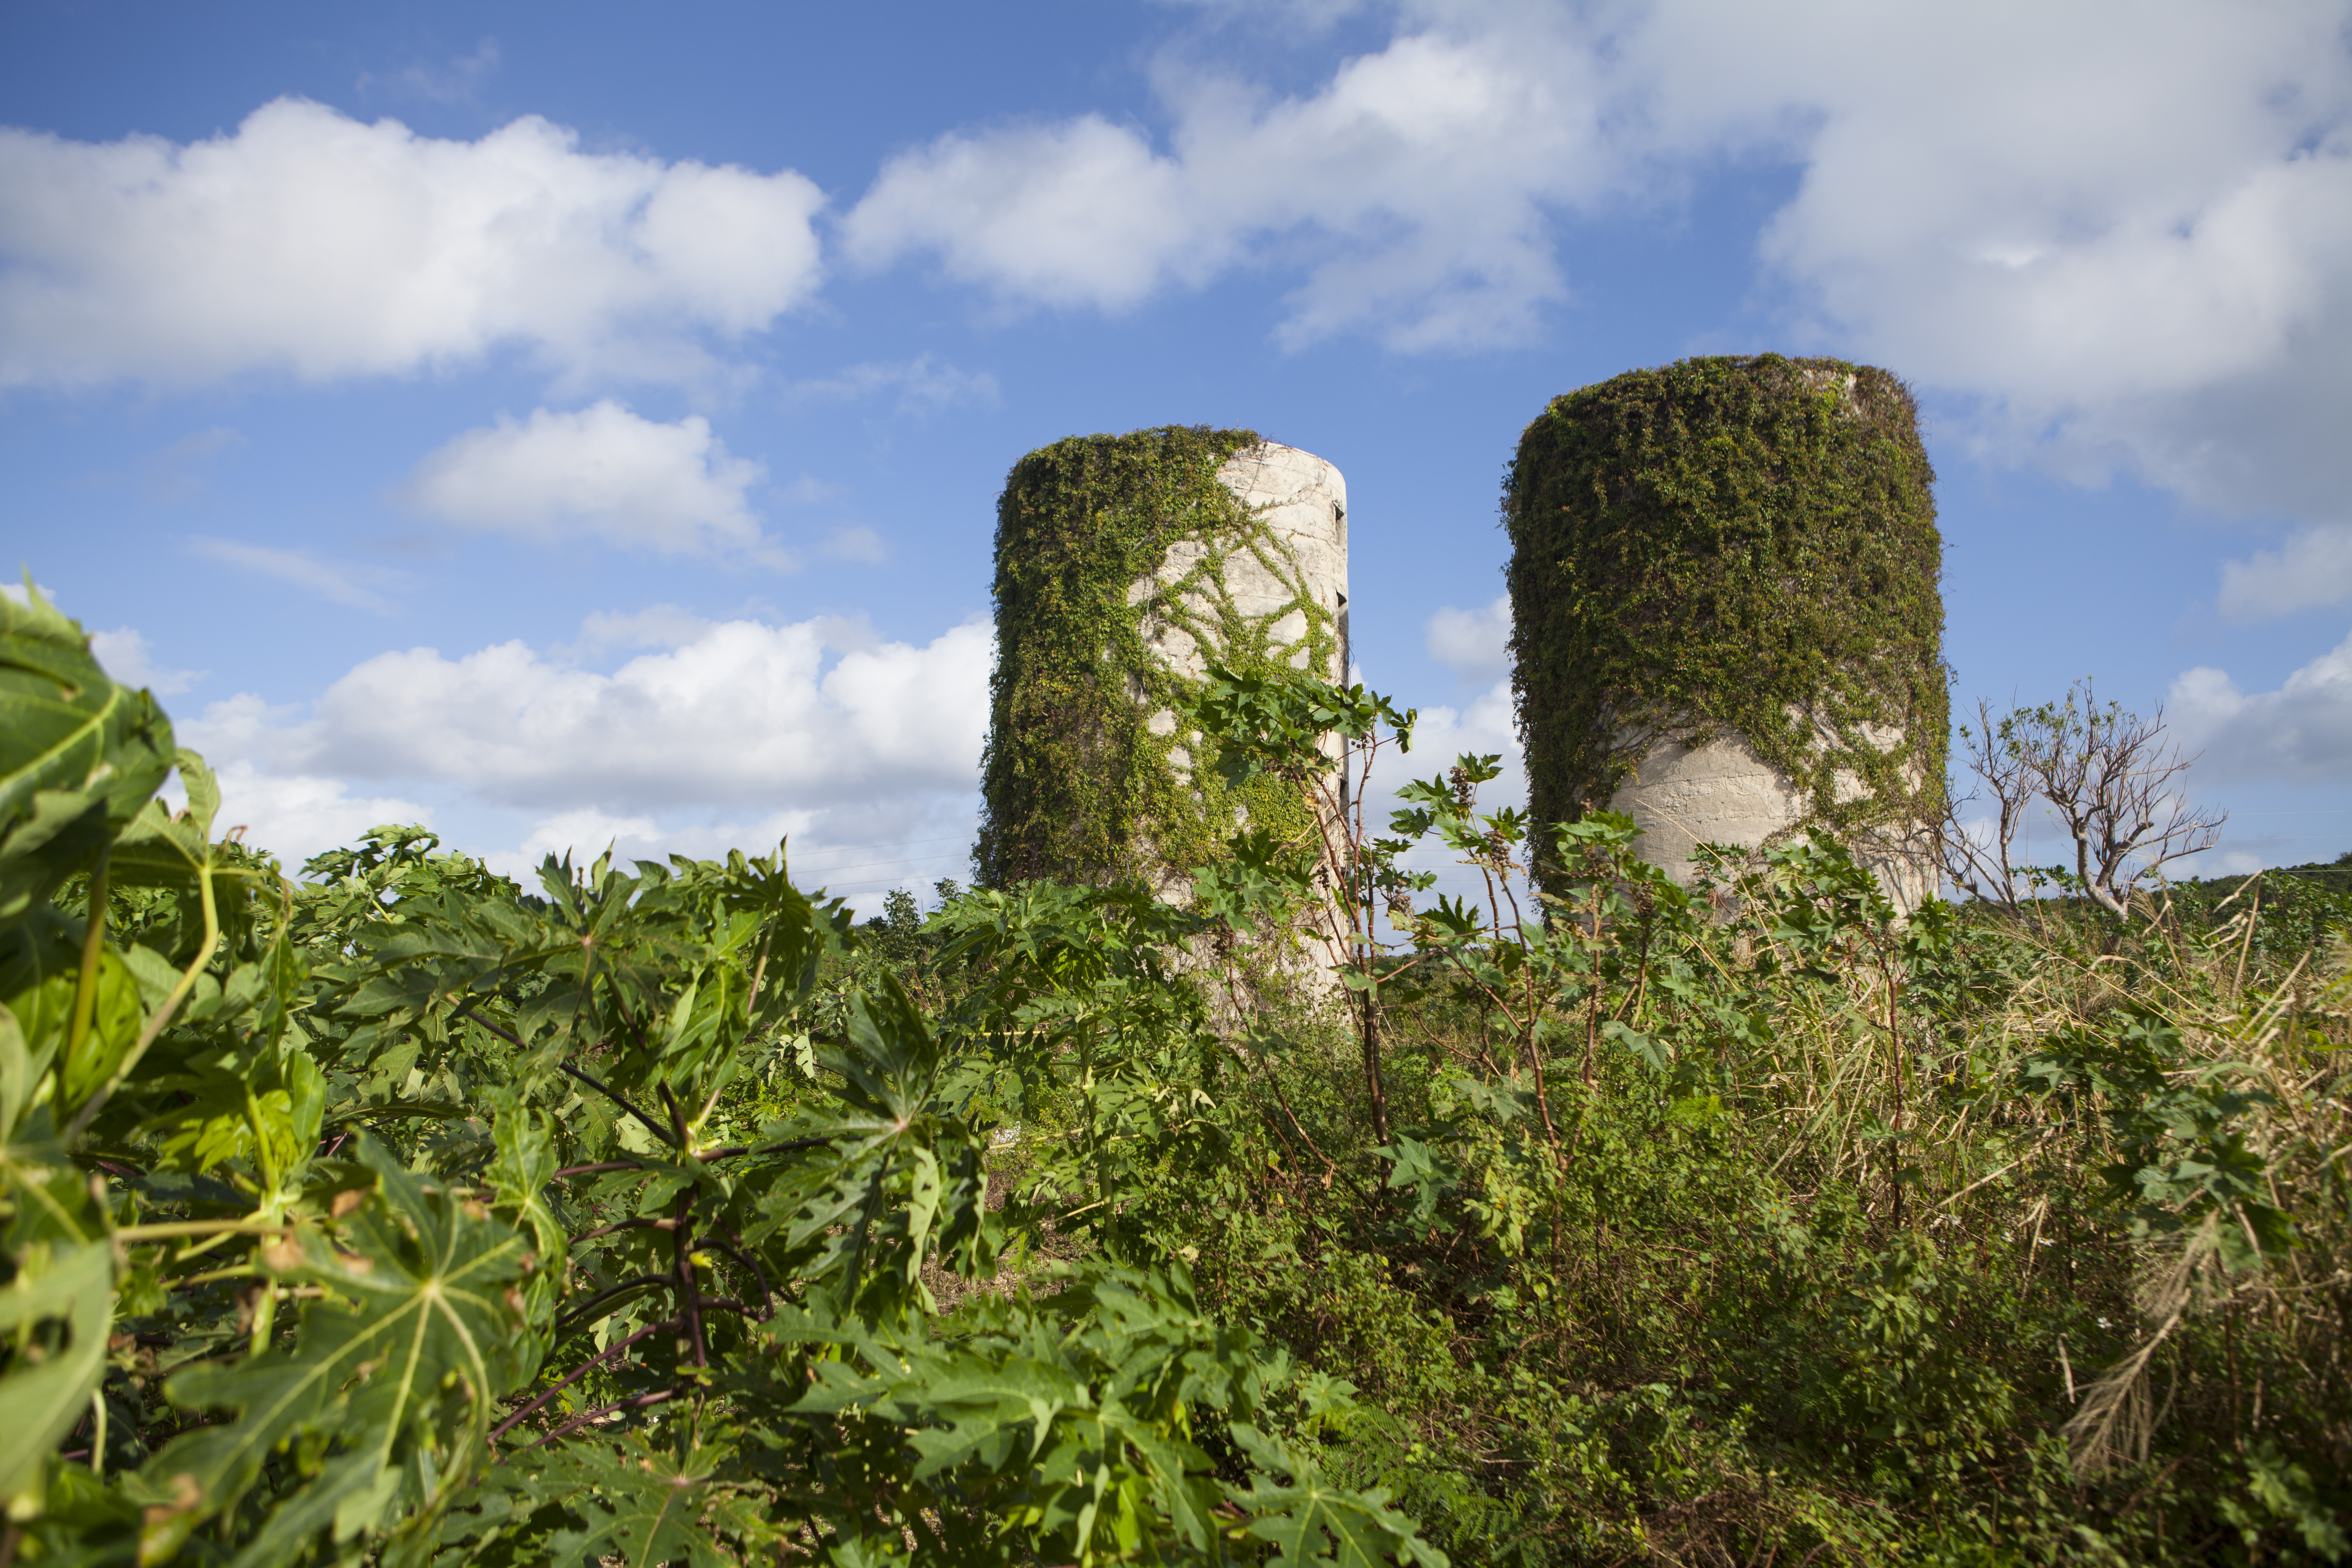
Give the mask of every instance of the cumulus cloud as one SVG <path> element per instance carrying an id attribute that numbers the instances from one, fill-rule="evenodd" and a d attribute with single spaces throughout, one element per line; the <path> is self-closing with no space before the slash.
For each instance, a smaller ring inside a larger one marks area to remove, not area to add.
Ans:
<path id="1" fill-rule="evenodd" d="M 582 654 L 594 654 L 611 647 L 677 647 L 698 640 L 708 633 L 714 623 L 680 606 L 665 603 L 634 612 L 593 612 L 583 619 L 581 636 L 572 649 L 562 656 L 566 663 Z"/>
<path id="2" fill-rule="evenodd" d="M 1480 347 L 1525 335 L 1538 306 L 1565 296 L 1544 210 L 1592 195 L 1609 174 L 1598 140 L 1599 63 L 1573 22 L 1522 26 L 1425 25 L 1345 64 L 1316 92 L 1278 99 L 1232 75 L 1165 67 L 1158 86 L 1176 121 L 1164 150 L 1139 130 L 1096 116 L 950 133 L 893 159 L 843 223 L 846 254 L 871 268 L 911 255 L 934 256 L 950 277 L 983 287 L 1008 302 L 1126 310 L 1165 288 L 1200 288 L 1232 269 L 1282 255 L 1301 258 L 1307 273 L 1282 332 L 1293 343 L 1360 330 L 1403 349 Z"/>
<path id="3" fill-rule="evenodd" d="M 1762 258 L 1799 300 L 1798 330 L 1818 342 L 1895 366 L 1921 384 L 1983 399 L 1978 438 L 2015 452 L 2036 447 L 2082 478 L 2118 465 L 2226 511 L 2336 506 L 2352 467 L 2336 430 L 2352 365 L 2352 65 L 2344 5 L 2332 0 L 2225 10 L 2194 5 L 1811 8 L 1777 14 L 1685 0 L 1626 38 L 1625 75 L 1640 82 L 1653 158 L 1695 160 L 1740 147 L 1791 158 L 1804 170 L 1796 194 L 1766 228 Z"/>
<path id="4" fill-rule="evenodd" d="M 362 662 L 308 706 L 273 706 L 249 692 L 215 702 L 178 728 L 221 771 L 225 823 L 249 823 L 247 839 L 293 864 L 383 821 L 470 823 L 450 842 L 526 880 L 548 852 L 584 860 L 614 845 L 623 858 L 769 850 L 790 836 L 796 877 L 877 901 L 882 889 L 967 873 L 992 660 L 990 627 L 973 621 L 920 645 L 878 639 L 861 620 L 827 618 L 788 624 L 706 620 L 671 605 L 587 617 L 572 655 L 612 646 L 654 647 L 604 674 L 512 642 L 450 658 L 425 647 Z M 486 832 L 482 825 L 518 810 L 528 826 Z"/>
<path id="5" fill-rule="evenodd" d="M 781 565 L 782 558 L 765 543 L 744 492 L 766 474 L 761 463 L 733 458 L 700 415 L 671 424 L 649 421 L 614 401 L 604 400 L 572 413 L 536 409 L 525 422 L 501 416 L 495 426 L 468 430 L 420 461 L 401 491 L 401 500 L 419 512 L 460 526 L 549 542 L 585 537 L 671 553 L 751 552 Z"/>
<path id="6" fill-rule="evenodd" d="M 88 633 L 90 653 L 109 677 L 120 685 L 149 689 L 160 696 L 176 695 L 205 677 L 209 671 L 175 669 L 161 665 L 145 636 L 131 626 Z M 0 596 L 21 606 L 29 602 L 26 584 L 0 581 Z M 55 594 L 37 584 L 34 587 L 51 606 L 67 611 Z"/>
<path id="7" fill-rule="evenodd" d="M 1430 617 L 1425 628 L 1425 647 L 1432 658 L 1464 676 L 1490 676 L 1503 670 L 1507 665 L 1507 645 L 1513 630 L 1509 596 L 1504 594 L 1482 608 L 1467 610 L 1444 605 Z"/>
<path id="8" fill-rule="evenodd" d="M 321 851 L 352 843 L 370 827 L 389 823 L 432 826 L 435 813 L 429 805 L 395 795 L 355 795 L 345 781 L 311 775 L 276 776 L 244 759 L 231 759 L 216 769 L 223 801 L 215 829 L 222 834 L 241 829 L 243 841 L 277 857 L 290 872 Z"/>
<path id="9" fill-rule="evenodd" d="M 2303 784 L 2340 784 L 2352 771 L 2352 636 L 2292 673 L 2276 691 L 2247 693 L 2223 670 L 2205 666 L 2187 671 L 2173 682 L 2167 703 L 2167 714 L 2188 750 L 2203 753 L 2192 771 L 2199 783 L 2284 781 Z"/>
<path id="10" fill-rule="evenodd" d="M 490 867 L 529 887 L 535 884 L 537 871 L 550 855 L 580 866 L 610 850 L 617 860 L 660 860 L 674 853 L 698 858 L 722 858 L 730 847 L 764 854 L 781 840 L 801 837 L 814 815 L 806 811 L 777 813 L 748 823 L 730 823 L 683 829 L 665 826 L 650 814 L 617 815 L 590 806 L 551 814 L 533 821 L 519 844 L 509 849 L 489 851 L 483 858 Z"/>
<path id="11" fill-rule="evenodd" d="M 1384 751 L 1366 788 L 1366 824 L 1384 831 L 1391 813 L 1400 805 L 1394 792 L 1408 781 L 1443 775 L 1461 753 L 1498 756 L 1501 775 L 1479 788 L 1481 812 L 1527 808 L 1528 790 L 1509 681 L 1498 680 L 1462 708 L 1442 706 L 1421 708 L 1413 734 L 1413 751 L 1402 756 Z M 1438 873 L 1437 892 L 1486 903 L 1487 887 L 1483 875 L 1461 864 L 1433 838 L 1403 858 L 1409 868 Z"/>
<path id="12" fill-rule="evenodd" d="M 145 636 L 128 626 L 89 634 L 91 653 L 111 679 L 123 686 L 148 689 L 159 696 L 177 695 L 208 672 L 169 668 L 158 662 Z"/>
<path id="13" fill-rule="evenodd" d="M 438 782 L 484 803 L 551 812 L 589 807 L 631 815 L 688 806 L 831 806 L 841 803 L 974 788 L 986 720 L 992 632 L 980 621 L 954 627 L 923 647 L 887 641 L 834 654 L 842 630 L 830 623 L 732 620 L 693 627 L 667 620 L 654 639 L 688 638 L 663 651 L 638 655 L 608 675 L 570 665 L 514 640 L 451 658 L 430 647 L 387 653 L 362 663 L 331 685 L 302 720 L 290 721 L 247 694 L 213 704 L 190 729 L 225 754 L 250 758 L 279 775 Z"/>
<path id="14" fill-rule="evenodd" d="M 1727 159 L 1780 163 L 1799 172 L 1794 194 L 1762 230 L 1757 257 L 1789 343 L 1880 361 L 1957 402 L 1981 447 L 2008 459 L 2031 454 L 2086 479 L 2123 468 L 2221 510 L 2338 515 L 2352 466 L 2339 426 L 2352 377 L 2352 66 L 2342 0 L 2299 0 L 2252 8 L 2189 5 L 1739 7 L 1702 0 L 1600 8 L 1425 0 L 1401 7 L 1391 37 L 1303 92 L 1276 93 L 1231 65 L 1158 64 L 1165 133 L 1096 115 L 952 131 L 891 161 L 843 222 L 845 256 L 867 268 L 920 257 L 1006 304 L 1118 310 L 1254 268 L 1293 279 L 1285 342 L 1362 331 L 1401 351 L 1522 343 L 1570 289 L 1554 239 L 1560 218 L 1615 219 L 1670 205 Z"/>
<path id="15" fill-rule="evenodd" d="M 2278 547 L 2223 564 L 2219 607 L 2225 619 L 2237 624 L 2254 623 L 2309 608 L 2337 604 L 2352 596 L 2352 527 L 2335 525 L 2301 530 Z"/>
<path id="16" fill-rule="evenodd" d="M 333 603 L 382 615 L 390 615 L 392 605 L 382 594 L 365 584 L 370 582 L 384 586 L 397 580 L 398 574 L 377 569 L 341 567 L 322 561 L 309 552 L 196 535 L 188 543 L 193 553 L 247 573 L 277 580 Z"/>
<path id="17" fill-rule="evenodd" d="M 787 866 L 797 886 L 848 898 L 862 913 L 878 912 L 883 891 L 901 886 L 925 895 L 940 878 L 964 879 L 978 820 L 971 800 L 942 797 L 885 813 L 850 816 L 840 811 L 786 810 L 752 817 L 688 823 L 645 814 L 621 816 L 588 807 L 550 815 L 533 822 L 514 847 L 488 849 L 482 857 L 492 868 L 531 886 L 541 863 L 551 855 L 581 865 L 609 849 L 618 860 L 662 859 L 672 854 L 719 859 L 731 848 L 764 855 L 789 839 Z"/>
<path id="18" fill-rule="evenodd" d="M 1513 697 L 1507 679 L 1496 682 L 1462 709 L 1442 706 L 1420 710 L 1412 753 L 1382 763 L 1385 787 L 1394 789 L 1407 775 L 1426 776 L 1445 771 L 1459 754 L 1498 755 L 1507 772 L 1494 783 L 1481 787 L 1481 803 L 1488 810 L 1508 805 L 1524 808 L 1528 795 L 1523 776 Z"/>
<path id="19" fill-rule="evenodd" d="M 760 331 L 814 291 L 822 274 L 812 220 L 824 198 L 802 174 L 580 151 L 573 132 L 530 116 L 471 142 L 424 138 L 392 119 L 365 124 L 315 102 L 283 98 L 259 108 L 233 132 L 183 145 L 147 135 L 99 143 L 0 128 L 0 384 L 198 384 L 253 370 L 282 371 L 307 381 L 405 372 L 477 359 L 499 345 L 520 345 L 556 369 L 619 368 L 641 374 L 698 375 L 709 367 L 704 338 Z"/>

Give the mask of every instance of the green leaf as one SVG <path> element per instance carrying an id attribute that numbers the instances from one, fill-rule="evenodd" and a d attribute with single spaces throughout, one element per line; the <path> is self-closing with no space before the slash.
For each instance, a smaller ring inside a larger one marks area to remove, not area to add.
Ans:
<path id="1" fill-rule="evenodd" d="M 1421 1540 L 1415 1521 L 1386 1506 L 1386 1493 L 1377 1487 L 1360 1493 L 1330 1484 L 1305 1457 L 1240 1422 L 1228 1429 L 1260 1468 L 1247 1491 L 1236 1490 L 1233 1500 L 1255 1514 L 1244 1532 L 1275 1547 L 1271 1563 L 1278 1568 L 1304 1568 L 1309 1564 L 1334 1564 L 1340 1568 L 1386 1568 L 1399 1560 L 1430 1568 L 1447 1568 L 1447 1556 Z M 1290 1474 L 1291 1481 L 1278 1482 L 1264 1471 Z"/>
<path id="2" fill-rule="evenodd" d="M 56 610 L 28 582 L 25 604 L 0 595 L 0 926 L 21 920 L 68 876 L 84 868 L 159 787 L 173 762 L 171 723 L 149 693 L 116 686 L 91 656 L 80 627 Z"/>
<path id="3" fill-rule="evenodd" d="M 182 747 L 173 756 L 189 800 L 185 810 L 172 814 L 161 800 L 150 800 L 123 828 L 110 857 L 109 879 L 117 888 L 156 887 L 193 893 L 202 878 L 234 879 L 252 886 L 275 879 L 269 865 L 243 847 L 212 840 L 210 832 L 220 798 L 214 774 L 197 752 Z"/>
<path id="4" fill-rule="evenodd" d="M 306 1310 L 291 1349 L 264 1348 L 238 1366 L 205 1365 L 179 1373 L 166 1388 L 173 1402 L 196 1409 L 234 1408 L 236 1419 L 184 1435 L 144 1467 L 145 1482 L 178 1504 L 156 1510 L 142 1551 L 144 1561 L 163 1561 L 201 1521 L 235 1506 L 261 1479 L 268 1456 L 291 1445 L 323 1455 L 273 1503 L 255 1546 L 270 1543 L 256 1562 L 290 1562 L 323 1530 L 340 1541 L 426 1524 L 485 1460 L 492 1402 L 516 1388 L 533 1369 L 521 1361 L 520 1278 L 529 1254 L 525 1238 L 511 1227 L 429 1188 L 362 1134 L 359 1157 L 378 1178 L 377 1194 L 351 1215 L 336 1242 L 313 1227 L 262 1255 L 277 1283 L 320 1287 L 327 1294 Z"/>
<path id="5" fill-rule="evenodd" d="M 542 1493 L 559 1496 L 585 1521 L 584 1528 L 556 1531 L 550 1543 L 551 1563 L 593 1567 L 609 1561 L 637 1568 L 683 1562 L 698 1568 L 730 1568 L 740 1560 L 717 1539 L 721 1525 L 740 1540 L 767 1534 L 756 1511 L 730 1497 L 718 1480 L 715 1458 L 709 1449 L 697 1448 L 681 1459 L 632 1433 L 614 1448 L 600 1443 L 572 1446 L 550 1462 L 538 1480 Z"/>
<path id="6" fill-rule="evenodd" d="M 104 1372 L 113 1302 L 112 1247 L 103 1238 L 75 1243 L 59 1237 L 35 1244 L 16 1258 L 16 1277 L 0 1289 L 0 1332 L 17 1344 L 0 1374 L 0 1405 L 8 1414 L 0 1429 L 0 1500 L 11 1505 L 38 1475 L 44 1459 L 85 1412 Z"/>

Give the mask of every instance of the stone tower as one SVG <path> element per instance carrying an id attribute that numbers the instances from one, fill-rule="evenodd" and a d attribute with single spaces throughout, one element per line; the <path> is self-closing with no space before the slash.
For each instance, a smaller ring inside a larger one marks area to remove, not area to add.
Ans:
<path id="1" fill-rule="evenodd" d="M 1909 391 L 1888 372 L 1834 361 L 1762 357 L 1696 359 L 1625 375 L 1558 397 L 1525 431 L 1505 492 L 1517 699 L 1537 822 L 1570 822 L 1593 806 L 1628 813 L 1643 827 L 1643 857 L 1686 880 L 1694 845 L 1709 841 L 1753 847 L 1822 832 L 1847 843 L 1906 910 L 1936 889 L 1928 839 L 1940 811 L 1948 720 L 1941 648 L 1940 552 L 1927 461 Z"/>
<path id="2" fill-rule="evenodd" d="M 1343 682 L 1347 673 L 1347 519 L 1344 479 L 1329 462 L 1246 431 L 1171 426 L 1121 435 L 1074 437 L 1029 454 L 1013 468 L 999 500 L 995 583 L 998 647 L 983 780 L 984 815 L 974 862 L 982 883 L 1002 887 L 1036 877 L 1086 884 L 1140 876 L 1170 899 L 1188 897 L 1192 876 L 1243 823 L 1309 843 L 1319 841 L 1312 805 L 1294 788 L 1265 779 L 1231 789 L 1213 771 L 1172 700 L 1192 689 L 1213 658 L 1238 669 L 1287 666 Z"/>

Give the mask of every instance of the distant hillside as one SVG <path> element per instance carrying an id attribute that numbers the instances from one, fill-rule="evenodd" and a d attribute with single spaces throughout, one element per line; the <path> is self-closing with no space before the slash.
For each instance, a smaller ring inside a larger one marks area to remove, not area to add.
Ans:
<path id="1" fill-rule="evenodd" d="M 2352 853 L 2347 853 L 2331 863 L 2311 863 L 2293 867 L 2271 868 L 2261 875 L 2273 883 L 2284 876 L 2316 885 L 2331 894 L 2352 895 Z M 2209 891 L 2216 900 L 2231 896 L 2251 879 L 2247 875 L 2200 879 L 2187 885 Z"/>

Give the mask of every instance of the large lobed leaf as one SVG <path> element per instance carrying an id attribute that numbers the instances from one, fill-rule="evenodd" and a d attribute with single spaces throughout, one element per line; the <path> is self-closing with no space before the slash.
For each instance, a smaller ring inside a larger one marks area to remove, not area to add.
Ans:
<path id="1" fill-rule="evenodd" d="M 530 1374 L 518 1282 L 531 1261 L 527 1240 L 515 1229 L 427 1186 L 372 1141 L 362 1139 L 360 1157 L 377 1177 L 377 1192 L 348 1217 L 334 1240 L 312 1227 L 263 1255 L 278 1282 L 325 1291 L 304 1313 L 291 1350 L 264 1349 L 236 1366 L 205 1365 L 178 1374 L 168 1388 L 173 1401 L 188 1407 L 236 1409 L 236 1419 L 184 1435 L 147 1464 L 144 1481 L 167 1502 L 152 1510 L 141 1557 L 151 1563 L 171 1557 L 195 1524 L 235 1506 L 258 1482 L 272 1454 L 289 1447 L 310 1458 L 298 1482 L 264 1506 L 268 1517 L 241 1562 L 291 1563 L 323 1531 L 342 1542 L 429 1521 L 485 1460 L 491 1405 Z"/>
<path id="2" fill-rule="evenodd" d="M 8 1414 L 0 1426 L 0 1502 L 12 1506 L 40 1476 L 43 1459 L 88 1409 L 104 1369 L 113 1308 L 112 1248 L 103 1238 L 77 1242 L 59 1237 L 35 1244 L 16 1259 L 16 1274 L 0 1291 L 0 1333 L 20 1343 L 0 1380 L 0 1404 Z"/>
<path id="3" fill-rule="evenodd" d="M 28 583 L 25 604 L 0 595 L 0 926 L 20 920 L 70 873 L 84 867 L 159 787 L 174 761 L 171 725 L 150 693 L 120 687 L 99 666 L 79 626 L 55 609 Z"/>

